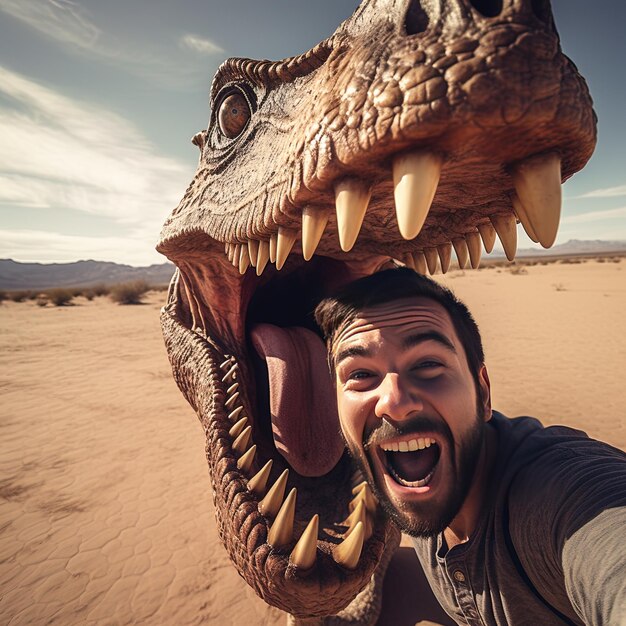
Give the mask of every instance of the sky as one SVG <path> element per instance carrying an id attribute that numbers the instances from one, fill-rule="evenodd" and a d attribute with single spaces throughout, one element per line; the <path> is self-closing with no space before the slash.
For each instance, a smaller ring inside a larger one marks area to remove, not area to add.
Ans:
<path id="1" fill-rule="evenodd" d="M 189 139 L 206 125 L 209 117 L 208 96 L 212 76 L 223 59 L 232 56 L 278 59 L 301 53 L 329 35 L 358 6 L 356 0 L 105 0 L 0 0 L 0 257 L 22 261 L 65 262 L 89 258 L 142 266 L 166 260 L 154 251 L 162 223 L 181 198 L 196 169 L 198 152 Z M 553 0 L 553 8 L 564 52 L 572 58 L 589 83 L 599 121 L 598 147 L 587 167 L 565 184 L 562 219 L 557 244 L 573 239 L 626 240 L 626 39 L 623 35 L 626 5 L 619 0 Z M 533 245 L 519 229 L 519 248 Z"/>

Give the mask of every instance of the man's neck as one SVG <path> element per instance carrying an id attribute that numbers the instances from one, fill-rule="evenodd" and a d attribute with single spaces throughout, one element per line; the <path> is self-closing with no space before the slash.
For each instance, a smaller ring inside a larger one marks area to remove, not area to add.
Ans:
<path id="1" fill-rule="evenodd" d="M 467 541 L 475 529 L 480 517 L 484 504 L 488 479 L 496 456 L 497 440 L 497 432 L 488 422 L 485 428 L 485 435 L 481 449 L 479 460 L 476 467 L 469 492 L 460 510 L 447 528 L 442 533 L 449 549 Z"/>

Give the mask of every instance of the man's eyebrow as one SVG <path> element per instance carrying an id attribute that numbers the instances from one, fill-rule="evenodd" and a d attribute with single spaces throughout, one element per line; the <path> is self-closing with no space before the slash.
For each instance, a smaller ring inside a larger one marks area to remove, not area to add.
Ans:
<path id="1" fill-rule="evenodd" d="M 451 341 L 444 335 L 436 331 L 427 331 L 429 332 L 418 333 L 411 335 L 404 340 L 402 344 L 403 349 L 407 349 L 427 341 L 436 341 L 455 354 L 457 353 L 456 349 Z"/>
<path id="2" fill-rule="evenodd" d="M 357 356 L 364 356 L 366 357 L 371 355 L 371 350 L 368 349 L 362 346 L 353 346 L 340 351 L 337 355 L 334 360 L 334 365 L 335 367 L 343 360 L 350 357 Z"/>

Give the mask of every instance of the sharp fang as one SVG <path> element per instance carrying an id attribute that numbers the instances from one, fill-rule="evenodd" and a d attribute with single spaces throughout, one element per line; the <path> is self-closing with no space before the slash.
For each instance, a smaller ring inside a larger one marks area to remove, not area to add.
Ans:
<path id="1" fill-rule="evenodd" d="M 260 471 L 255 474 L 248 482 L 248 490 L 254 493 L 258 497 L 264 494 L 273 463 L 273 459 L 269 459 Z"/>
<path id="2" fill-rule="evenodd" d="M 356 525 L 358 521 L 362 521 L 365 526 L 365 516 L 366 512 L 365 505 L 363 501 L 359 501 L 355 508 L 345 521 L 344 524 L 349 527 L 349 529 L 346 534 L 352 531 Z"/>
<path id="3" fill-rule="evenodd" d="M 228 388 L 226 394 L 229 396 L 233 393 L 238 390 L 239 386 L 239 383 L 235 382 Z"/>
<path id="4" fill-rule="evenodd" d="M 436 248 L 424 248 L 424 254 L 426 261 L 428 269 L 431 275 L 435 274 L 437 269 L 437 264 L 438 256 Z"/>
<path id="5" fill-rule="evenodd" d="M 469 256 L 469 251 L 467 246 L 467 242 L 462 238 L 452 239 L 452 244 L 454 248 L 457 258 L 460 269 L 464 269 L 467 265 L 468 260 Z"/>
<path id="6" fill-rule="evenodd" d="M 242 473 L 247 474 L 250 470 L 252 466 L 254 459 L 257 447 L 256 445 L 252 445 L 237 461 L 237 467 Z"/>
<path id="7" fill-rule="evenodd" d="M 371 195 L 371 188 L 363 181 L 353 178 L 348 178 L 342 180 L 335 185 L 335 198 L 339 240 L 342 250 L 346 252 L 350 251 L 354 245 L 359 234 Z"/>
<path id="8" fill-rule="evenodd" d="M 355 486 L 352 490 L 352 495 L 356 495 L 361 492 L 364 488 L 368 487 L 368 484 L 366 480 L 362 480 L 360 483 Z"/>
<path id="9" fill-rule="evenodd" d="M 222 379 L 222 382 L 225 383 L 235 378 L 234 377 L 234 376 L 237 371 L 239 367 L 237 363 L 235 363 L 228 371 L 224 376 Z"/>
<path id="10" fill-rule="evenodd" d="M 479 233 L 477 231 L 473 232 L 470 232 L 465 235 L 466 242 L 468 247 L 471 265 L 472 269 L 477 269 L 480 263 L 482 248 L 481 241 Z"/>
<path id="11" fill-rule="evenodd" d="M 357 566 L 362 550 L 364 539 L 364 527 L 362 522 L 358 522 L 354 529 L 350 534 L 342 543 L 336 546 L 333 552 L 333 557 L 336 562 L 348 569 L 353 569 Z"/>
<path id="12" fill-rule="evenodd" d="M 509 261 L 514 261 L 517 249 L 517 227 L 515 217 L 510 214 L 507 215 L 495 215 L 490 217 L 493 224 L 504 249 L 506 256 Z"/>
<path id="13" fill-rule="evenodd" d="M 535 243 L 539 243 L 539 240 L 529 220 L 528 216 L 517 195 L 513 194 L 512 197 L 512 202 L 513 208 L 525 231 L 529 238 Z"/>
<path id="14" fill-rule="evenodd" d="M 434 154 L 426 152 L 417 152 L 397 156 L 393 162 L 394 197 L 398 224 L 401 235 L 408 240 L 415 238 L 419 233 L 429 212 L 438 184 L 441 171 L 442 162 L 441 158 Z"/>
<path id="15" fill-rule="evenodd" d="M 248 419 L 247 417 L 243 417 L 235 423 L 229 430 L 229 435 L 233 438 L 237 438 L 243 430 L 246 425 L 247 425 Z"/>
<path id="16" fill-rule="evenodd" d="M 295 232 L 284 228 L 280 227 L 278 233 L 277 239 L 276 262 L 276 266 L 277 270 L 282 269 L 296 240 L 297 236 Z"/>
<path id="17" fill-rule="evenodd" d="M 297 493 L 296 488 L 292 488 L 277 514 L 275 520 L 270 529 L 268 536 L 267 543 L 275 548 L 280 548 L 292 542 L 293 538 L 293 526 Z"/>
<path id="18" fill-rule="evenodd" d="M 404 262 L 406 266 L 416 271 L 416 267 L 414 259 L 412 254 L 408 253 L 407 253 L 404 258 Z"/>
<path id="19" fill-rule="evenodd" d="M 243 406 L 240 406 L 236 408 L 228 415 L 228 419 L 231 421 L 235 421 L 243 410 Z"/>
<path id="20" fill-rule="evenodd" d="M 257 258 L 258 254 L 259 242 L 256 240 L 249 239 L 247 243 L 249 257 L 250 259 L 250 264 L 254 267 L 256 267 Z"/>
<path id="21" fill-rule="evenodd" d="M 545 248 L 551 247 L 555 241 L 559 225 L 561 206 L 561 161 L 556 153 L 533 157 L 516 165 L 511 172 L 516 191 L 533 231 L 537 236 L 541 245 Z"/>
<path id="22" fill-rule="evenodd" d="M 269 258 L 271 263 L 276 263 L 277 241 L 278 236 L 276 232 L 275 234 L 271 235 L 269 242 Z"/>
<path id="23" fill-rule="evenodd" d="M 307 261 L 311 259 L 321 239 L 329 218 L 327 211 L 314 210 L 307 206 L 303 211 L 302 218 L 302 250 L 304 259 Z"/>
<path id="24" fill-rule="evenodd" d="M 231 260 L 232 264 L 237 268 L 239 268 L 239 261 L 241 254 L 241 244 L 233 244 L 233 252 Z"/>
<path id="25" fill-rule="evenodd" d="M 369 512 L 375 513 L 377 504 L 375 499 L 369 488 L 363 488 L 353 499 L 349 505 L 349 510 L 352 512 L 356 507 L 361 500 Z"/>
<path id="26" fill-rule="evenodd" d="M 240 251 L 238 268 L 240 274 L 244 274 L 249 266 L 250 264 L 250 260 L 247 245 L 244 244 L 240 246 Z"/>
<path id="27" fill-rule="evenodd" d="M 437 247 L 437 251 L 439 256 L 442 273 L 445 274 L 448 270 L 450 266 L 451 259 L 452 243 L 448 242 Z"/>
<path id="28" fill-rule="evenodd" d="M 281 507 L 287 482 L 289 470 L 285 469 L 264 497 L 259 504 L 259 510 L 262 515 L 269 516 L 275 516 Z"/>
<path id="29" fill-rule="evenodd" d="M 231 358 L 227 358 L 224 362 L 221 363 L 219 367 L 223 370 L 227 368 L 228 366 L 230 369 L 232 362 L 232 357 L 229 357 Z"/>
<path id="30" fill-rule="evenodd" d="M 230 242 L 226 242 L 225 245 L 225 253 L 229 261 L 232 262 L 232 254 L 233 250 L 232 249 L 232 245 Z"/>
<path id="31" fill-rule="evenodd" d="M 487 223 L 478 225 L 478 230 L 482 239 L 485 250 L 488 254 L 492 252 L 495 242 L 496 236 L 496 232 L 491 224 Z"/>
<path id="32" fill-rule="evenodd" d="M 418 252 L 413 254 L 413 258 L 416 272 L 426 276 L 427 271 L 427 267 L 426 260 L 425 256 L 423 252 Z"/>
<path id="33" fill-rule="evenodd" d="M 317 542 L 319 523 L 319 514 L 314 514 L 290 555 L 290 560 L 291 564 L 304 570 L 308 570 L 315 564 L 317 549 Z"/>
<path id="34" fill-rule="evenodd" d="M 259 242 L 258 253 L 256 263 L 256 270 L 257 276 L 260 276 L 264 270 L 269 260 L 270 254 L 269 249 L 270 243 L 266 240 L 262 240 Z"/>
<path id="35" fill-rule="evenodd" d="M 248 426 L 237 436 L 232 445 L 232 450 L 239 454 L 243 454 L 246 450 L 250 441 L 252 428 Z"/>
<path id="36" fill-rule="evenodd" d="M 234 392 L 236 393 L 232 396 L 227 400 L 226 399 L 225 405 L 228 409 L 232 409 L 239 397 L 239 392 Z"/>

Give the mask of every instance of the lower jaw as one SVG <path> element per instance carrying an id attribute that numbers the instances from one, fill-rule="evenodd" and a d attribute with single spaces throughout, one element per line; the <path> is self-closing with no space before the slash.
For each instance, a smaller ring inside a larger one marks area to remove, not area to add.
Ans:
<path id="1" fill-rule="evenodd" d="M 423 479 L 415 481 L 408 481 L 402 478 L 396 473 L 392 467 L 388 467 L 389 473 L 394 480 L 396 482 L 402 487 L 417 489 L 423 488 L 428 486 L 434 474 L 436 465 Z"/>

